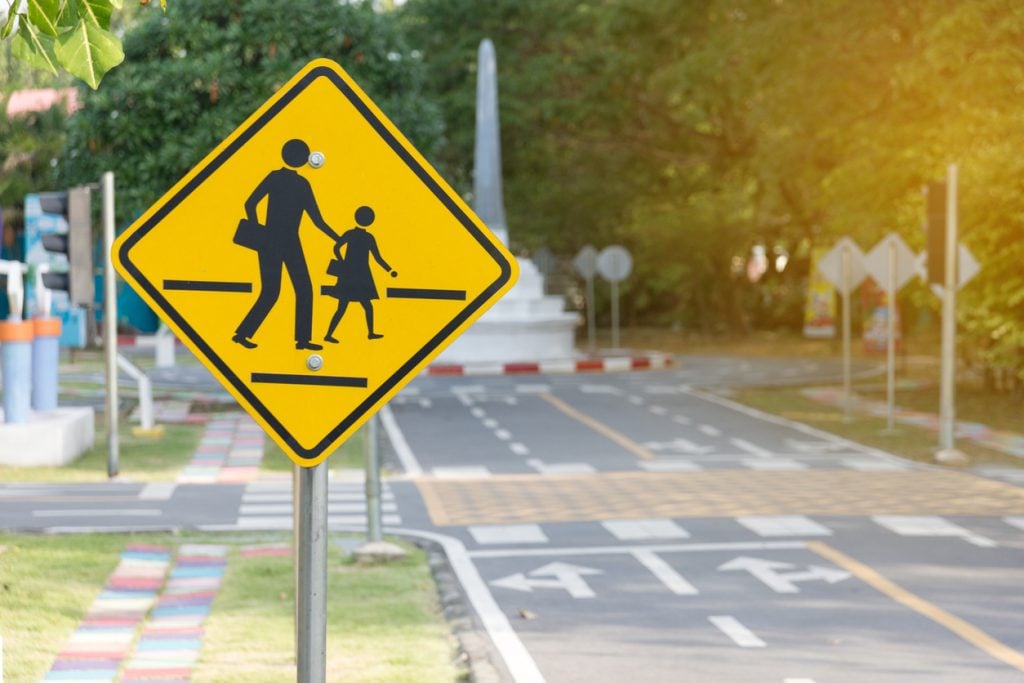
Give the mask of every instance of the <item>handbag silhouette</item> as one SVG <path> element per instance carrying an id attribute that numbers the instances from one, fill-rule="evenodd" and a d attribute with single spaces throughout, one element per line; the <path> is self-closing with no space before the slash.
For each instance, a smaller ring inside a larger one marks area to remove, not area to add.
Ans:
<path id="1" fill-rule="evenodd" d="M 258 252 L 262 250 L 266 241 L 266 234 L 267 228 L 254 221 L 247 219 L 241 219 L 237 227 L 233 238 L 233 242 L 238 245 Z"/>

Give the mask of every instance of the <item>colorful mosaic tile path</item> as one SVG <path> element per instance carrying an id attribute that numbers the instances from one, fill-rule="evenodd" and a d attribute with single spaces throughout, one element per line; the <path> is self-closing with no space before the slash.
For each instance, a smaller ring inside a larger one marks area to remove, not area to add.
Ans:
<path id="1" fill-rule="evenodd" d="M 982 446 L 1007 454 L 1024 458 L 1024 435 L 1017 433 L 993 429 L 981 423 L 961 421 L 957 421 L 955 427 L 955 438 L 970 440 Z M 895 420 L 901 423 L 938 433 L 940 420 L 936 414 L 904 409 L 897 406 L 895 410 Z M 869 400 L 854 394 L 851 398 L 851 409 L 884 419 L 888 414 L 888 405 L 883 401 Z M 843 394 L 841 389 L 829 387 L 805 389 L 800 393 L 813 400 L 831 405 L 842 406 Z"/>
<path id="2" fill-rule="evenodd" d="M 188 681 L 199 656 L 204 632 L 204 624 L 209 614 L 213 600 L 222 583 L 226 566 L 227 546 L 211 545 L 183 545 L 179 550 L 176 563 L 169 580 L 144 626 L 133 656 L 126 664 L 120 683 L 153 683 L 157 681 Z"/>
<path id="3" fill-rule="evenodd" d="M 168 550 L 163 546 L 129 545 L 122 553 L 120 562 L 91 606 L 83 620 L 58 656 L 44 680 L 69 682 L 86 681 L 92 683 L 115 680 L 122 661 L 129 655 L 139 626 L 154 603 L 165 578 L 170 560 Z"/>
<path id="4" fill-rule="evenodd" d="M 265 437 L 263 430 L 248 416 L 240 414 L 217 415 L 208 421 L 193 459 L 179 474 L 176 480 L 180 483 L 246 483 L 258 479 L 264 451 Z"/>

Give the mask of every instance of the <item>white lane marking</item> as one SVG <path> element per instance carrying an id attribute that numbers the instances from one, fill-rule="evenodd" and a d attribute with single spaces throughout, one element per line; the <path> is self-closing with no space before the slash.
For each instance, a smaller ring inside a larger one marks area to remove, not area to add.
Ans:
<path id="1" fill-rule="evenodd" d="M 730 638 L 737 646 L 748 648 L 759 648 L 766 647 L 766 643 L 758 637 L 751 631 L 734 617 L 725 615 L 707 617 L 709 621 L 724 634 Z"/>
<path id="2" fill-rule="evenodd" d="M 671 419 L 678 424 L 687 426 L 692 424 L 692 420 L 688 417 L 683 415 L 673 415 Z"/>
<path id="3" fill-rule="evenodd" d="M 696 398 L 725 407 L 762 421 L 787 427 L 806 435 L 842 446 L 854 452 L 869 454 L 882 459 L 897 463 L 906 464 L 906 461 L 890 453 L 878 449 L 872 448 L 801 423 L 755 409 L 708 392 L 687 388 L 685 393 Z M 938 469 L 937 465 L 929 469 Z"/>
<path id="4" fill-rule="evenodd" d="M 518 393 L 528 394 L 549 393 L 551 389 L 550 385 L 544 384 L 520 384 L 515 386 L 515 391 Z"/>
<path id="5" fill-rule="evenodd" d="M 730 438 L 729 442 L 741 450 L 756 456 L 768 458 L 775 456 L 773 452 L 751 443 L 743 439 L 737 438 Z"/>
<path id="6" fill-rule="evenodd" d="M 470 407 L 474 405 L 474 400 L 468 395 L 464 393 L 455 393 L 458 400 L 463 406 Z"/>
<path id="7" fill-rule="evenodd" d="M 743 460 L 743 465 L 748 468 L 756 470 L 800 470 L 807 469 L 807 465 L 803 463 L 790 459 L 780 458 L 770 458 L 772 459 Z"/>
<path id="8" fill-rule="evenodd" d="M 637 464 L 643 470 L 654 472 L 681 471 L 698 471 L 704 468 L 689 460 L 660 458 L 658 460 L 652 461 L 638 461 Z"/>
<path id="9" fill-rule="evenodd" d="M 512 435 L 508 430 L 504 429 L 495 429 L 494 434 L 498 439 L 506 441 L 511 439 Z"/>
<path id="10" fill-rule="evenodd" d="M 513 442 L 509 444 L 510 450 L 514 453 L 522 456 L 529 455 L 530 451 L 528 447 L 523 444 L 519 442 Z"/>
<path id="11" fill-rule="evenodd" d="M 1016 516 L 1009 516 L 1002 518 L 1006 523 L 1015 527 L 1021 530 L 1024 530 L 1024 517 Z"/>
<path id="12" fill-rule="evenodd" d="M 796 515 L 788 516 L 749 516 L 737 517 L 736 521 L 748 529 L 762 537 L 799 536 L 829 536 L 833 534 L 831 530 L 806 516 Z"/>
<path id="13" fill-rule="evenodd" d="M 639 396 L 635 395 L 630 395 L 627 399 L 630 404 L 637 405 L 641 405 L 645 402 L 643 398 Z"/>
<path id="14" fill-rule="evenodd" d="M 909 537 L 959 537 L 972 544 L 981 547 L 995 547 L 999 545 L 993 540 L 974 533 L 939 516 L 873 516 L 873 521 L 896 534 Z"/>
<path id="15" fill-rule="evenodd" d="M 485 387 L 482 385 L 456 385 L 451 387 L 451 392 L 458 394 L 481 394 L 485 393 Z"/>
<path id="16" fill-rule="evenodd" d="M 895 462 L 891 462 L 887 460 L 875 459 L 868 460 L 864 459 L 845 459 L 840 462 L 845 468 L 861 471 L 901 471 L 909 469 L 907 465 Z"/>
<path id="17" fill-rule="evenodd" d="M 665 407 L 657 405 L 649 407 L 650 412 L 655 415 L 663 416 L 667 414 L 668 411 Z"/>
<path id="18" fill-rule="evenodd" d="M 482 421 L 483 426 L 490 429 L 494 429 L 499 426 L 499 422 L 492 418 L 487 418 Z"/>
<path id="19" fill-rule="evenodd" d="M 400 391 L 400 396 L 406 395 L 411 396 L 416 396 L 420 395 L 420 388 L 412 386 L 407 386 Z"/>
<path id="20" fill-rule="evenodd" d="M 159 509 L 147 509 L 143 508 L 133 509 L 100 509 L 52 509 L 32 510 L 32 517 L 92 516 L 95 517 L 121 517 L 141 516 L 149 517 L 160 516 L 164 513 Z"/>
<path id="21" fill-rule="evenodd" d="M 713 426 L 704 424 L 698 426 L 699 431 L 700 431 L 706 435 L 713 437 L 721 436 L 721 431 Z"/>
<path id="22" fill-rule="evenodd" d="M 678 437 L 673 440 L 666 442 L 646 442 L 642 445 L 648 449 L 654 451 L 671 451 L 690 455 L 711 453 L 715 450 L 715 446 L 701 446 L 684 438 Z"/>
<path id="23" fill-rule="evenodd" d="M 631 554 L 670 590 L 677 595 L 699 595 L 699 590 L 689 582 L 671 566 L 656 554 L 648 550 L 635 550 Z"/>
<path id="24" fill-rule="evenodd" d="M 474 407 L 469 411 L 473 416 L 479 419 L 483 419 L 486 415 L 486 411 L 480 407 Z"/>
<path id="25" fill-rule="evenodd" d="M 795 452 L 806 453 L 819 453 L 834 452 L 842 448 L 839 444 L 827 442 L 799 440 L 787 438 L 785 441 L 787 448 Z"/>
<path id="26" fill-rule="evenodd" d="M 432 403 L 431 399 L 427 398 L 420 398 L 418 402 L 421 408 L 428 409 L 432 407 Z"/>
<path id="27" fill-rule="evenodd" d="M 806 570 L 786 571 L 795 569 L 796 565 L 790 563 L 745 556 L 740 556 L 719 566 L 718 571 L 746 571 L 777 593 L 791 594 L 800 593 L 797 582 L 822 581 L 831 584 L 850 578 L 851 574 L 839 569 L 814 565 L 809 565 Z"/>
<path id="28" fill-rule="evenodd" d="M 582 393 L 591 394 L 606 394 L 619 395 L 623 393 L 619 388 L 609 385 L 599 385 L 583 384 L 578 387 Z"/>
<path id="29" fill-rule="evenodd" d="M 503 610 L 499 607 L 464 546 L 460 541 L 452 537 L 425 531 L 392 528 L 383 530 L 388 533 L 416 536 L 432 540 L 441 544 L 450 564 L 466 594 L 468 600 L 479 617 L 482 624 L 509 671 L 513 680 L 519 683 L 544 683 L 544 679 L 535 662 L 510 624 Z"/>
<path id="30" fill-rule="evenodd" d="M 291 515 L 280 515 L 278 516 L 249 516 L 239 518 L 234 526 L 216 526 L 203 527 L 209 530 L 221 530 L 240 529 L 251 530 L 255 529 L 262 530 L 292 530 L 293 519 Z M 368 523 L 365 515 L 328 515 L 328 526 L 344 526 L 353 525 L 364 526 Z M 387 524 L 401 524 L 400 515 L 382 515 L 382 523 Z"/>
<path id="31" fill-rule="evenodd" d="M 477 525 L 468 527 L 468 531 L 473 537 L 477 544 L 484 545 L 530 543 L 547 543 L 549 539 L 538 524 L 524 524 L 522 525 Z"/>
<path id="32" fill-rule="evenodd" d="M 557 463 L 547 464 L 539 459 L 529 459 L 525 463 L 542 474 L 558 475 L 561 474 L 592 474 L 596 471 L 594 467 L 586 463 Z"/>
<path id="33" fill-rule="evenodd" d="M 389 406 L 385 405 L 379 412 L 380 421 L 397 456 L 406 474 L 411 477 L 420 476 L 423 470 L 401 431 Z"/>
<path id="34" fill-rule="evenodd" d="M 487 478 L 491 476 L 491 472 L 486 467 L 480 466 L 466 466 L 464 467 L 436 467 L 431 470 L 432 475 L 439 479 L 460 479 Z"/>
<path id="35" fill-rule="evenodd" d="M 665 518 L 651 518 L 649 519 L 612 520 L 607 520 L 600 522 L 605 529 L 619 540 L 624 541 L 689 538 L 690 534 L 671 519 Z"/>
<path id="36" fill-rule="evenodd" d="M 576 599 L 585 599 L 594 598 L 595 594 L 593 590 L 582 577 L 586 575 L 601 575 L 603 571 L 593 568 L 585 567 L 559 562 L 553 562 L 529 572 L 529 576 L 523 573 L 517 573 L 489 582 L 494 586 L 525 592 L 532 592 L 534 588 L 562 589 L 568 592 L 570 596 Z"/>
<path id="37" fill-rule="evenodd" d="M 513 406 L 518 405 L 518 401 L 517 397 L 513 396 L 507 396 L 502 400 L 508 405 Z"/>
<path id="38" fill-rule="evenodd" d="M 644 387 L 645 393 L 656 395 L 675 395 L 681 393 L 681 390 L 676 385 L 649 385 Z"/>
<path id="39" fill-rule="evenodd" d="M 175 482 L 154 482 L 146 485 L 140 492 L 138 496 L 138 500 L 168 500 L 172 497 L 177 485 Z"/>
<path id="40" fill-rule="evenodd" d="M 274 493 L 270 494 L 258 493 L 253 494 L 247 493 L 243 495 L 242 503 L 292 503 L 292 497 L 290 493 Z M 328 493 L 328 500 L 330 504 L 339 503 L 348 503 L 357 502 L 365 500 L 365 493 Z M 381 497 L 383 501 L 394 501 L 394 494 L 389 491 L 383 491 Z"/>
<path id="41" fill-rule="evenodd" d="M 293 512 L 293 504 L 242 504 L 239 508 L 239 515 L 264 515 L 287 514 Z M 365 511 L 367 506 L 365 501 L 360 503 L 329 504 L 328 513 L 352 513 Z M 385 512 L 397 512 L 397 507 L 395 503 L 381 503 L 381 509 Z"/>
<path id="42" fill-rule="evenodd" d="M 670 544 L 635 546 L 613 545 L 607 546 L 512 549 L 474 550 L 467 553 L 473 558 L 527 557 L 540 556 L 584 556 L 630 554 L 637 550 L 647 550 L 661 554 L 679 552 L 732 552 L 806 549 L 807 543 L 802 541 L 766 541 L 762 542 L 737 542 Z"/>

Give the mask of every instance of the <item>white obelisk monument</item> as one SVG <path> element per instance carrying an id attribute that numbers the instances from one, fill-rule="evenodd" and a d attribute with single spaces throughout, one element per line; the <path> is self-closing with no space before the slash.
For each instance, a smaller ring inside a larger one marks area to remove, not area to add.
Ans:
<path id="1" fill-rule="evenodd" d="M 543 278 L 533 261 L 517 257 L 521 276 L 514 288 L 451 345 L 440 357 L 440 361 L 453 363 L 545 360 L 574 357 L 574 330 L 578 321 L 577 314 L 565 311 L 563 297 L 544 295 Z M 493 42 L 485 38 L 479 46 L 478 55 L 475 150 L 474 157 L 474 209 L 477 214 L 504 244 L 509 244 L 503 197 L 499 124 L 496 57 Z"/>

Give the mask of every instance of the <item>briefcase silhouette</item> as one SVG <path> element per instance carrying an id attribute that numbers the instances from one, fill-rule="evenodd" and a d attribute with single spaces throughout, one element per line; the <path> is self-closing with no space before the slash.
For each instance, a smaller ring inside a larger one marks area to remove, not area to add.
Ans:
<path id="1" fill-rule="evenodd" d="M 266 242 L 266 234 L 267 228 L 254 221 L 247 219 L 241 219 L 237 227 L 233 238 L 233 242 L 238 245 L 258 252 L 262 250 Z"/>
<path id="2" fill-rule="evenodd" d="M 327 274 L 339 277 L 343 275 L 344 259 L 337 258 L 329 262 L 327 270 Z"/>

